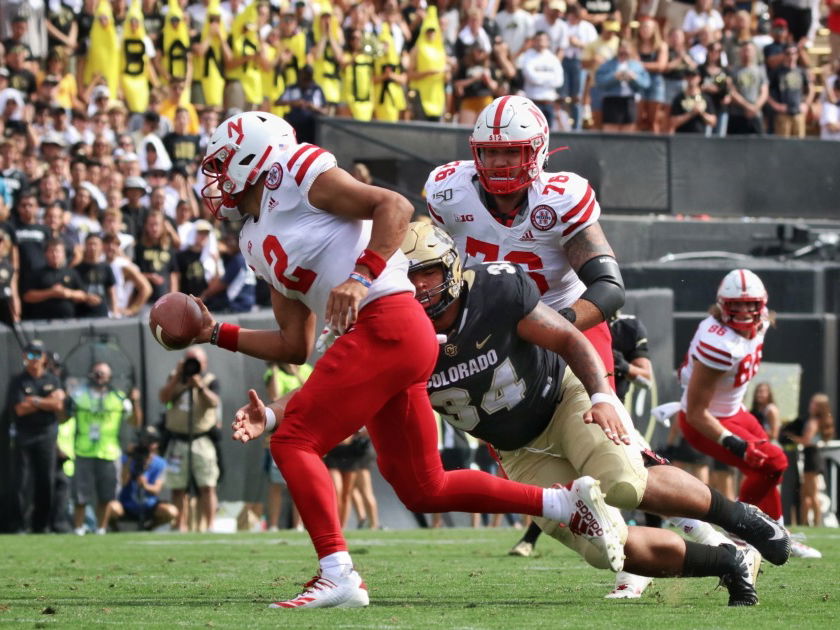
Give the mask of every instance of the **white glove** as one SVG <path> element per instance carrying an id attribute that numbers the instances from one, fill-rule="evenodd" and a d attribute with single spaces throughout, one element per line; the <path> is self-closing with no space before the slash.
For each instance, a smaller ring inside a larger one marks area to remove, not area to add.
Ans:
<path id="1" fill-rule="evenodd" d="M 339 336 L 339 332 L 331 327 L 325 327 L 316 341 L 316 350 L 320 353 L 325 353 L 332 345 Z"/>
<path id="2" fill-rule="evenodd" d="M 670 418 L 680 411 L 680 402 L 670 402 L 658 406 L 652 409 L 651 413 L 654 417 L 656 421 L 666 427 L 670 427 Z"/>

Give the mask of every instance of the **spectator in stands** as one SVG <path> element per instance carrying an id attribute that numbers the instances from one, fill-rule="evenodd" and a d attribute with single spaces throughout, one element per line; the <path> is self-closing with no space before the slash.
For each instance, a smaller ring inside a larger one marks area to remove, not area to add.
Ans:
<path id="1" fill-rule="evenodd" d="M 596 83 L 603 96 L 603 132 L 631 132 L 636 130 L 636 99 L 650 84 L 650 77 L 638 58 L 633 43 L 629 40 L 624 40 L 619 43 L 617 55 L 600 66 L 596 73 Z"/>
<path id="2" fill-rule="evenodd" d="M 60 320 L 74 318 L 77 304 L 85 303 L 92 306 L 99 303 L 100 297 L 86 292 L 76 270 L 66 265 L 64 243 L 60 240 L 52 239 L 47 241 L 45 257 L 46 265 L 31 273 L 26 281 L 22 297 L 24 305 L 24 319 Z"/>
<path id="3" fill-rule="evenodd" d="M 16 220 L 12 223 L 14 231 L 13 240 L 18 250 L 20 278 L 23 283 L 21 288 L 25 290 L 27 280 L 36 271 L 46 264 L 45 255 L 45 245 L 49 235 L 48 229 L 37 221 L 39 210 L 35 193 L 25 192 L 19 195 L 16 211 Z"/>
<path id="4" fill-rule="evenodd" d="M 619 5 L 623 4 L 627 7 L 627 2 L 623 0 L 620 3 L 615 0 L 583 0 L 580 4 L 585 10 L 585 19 L 593 24 L 599 29 L 603 29 L 603 25 L 608 22 L 614 21 L 620 25 L 622 22 L 622 17 L 619 11 Z M 624 25 L 629 24 L 629 20 L 625 20 Z M 564 7 L 564 3 L 559 3 Z M 565 7 L 561 11 L 565 11 Z"/>
<path id="5" fill-rule="evenodd" d="M 840 100 L 828 100 L 828 93 L 822 103 L 820 122 L 821 133 L 820 134 L 821 139 L 840 141 Z"/>
<path id="6" fill-rule="evenodd" d="M 710 97 L 714 105 L 714 113 L 717 118 L 714 135 L 721 137 L 726 135 L 728 125 L 730 104 L 732 98 L 729 92 L 730 76 L 722 62 L 723 46 L 719 41 L 712 43 L 709 47 L 705 63 L 699 67 L 701 78 L 701 90 Z"/>
<path id="7" fill-rule="evenodd" d="M 199 136 L 189 131 L 191 123 L 189 109 L 179 105 L 175 112 L 173 130 L 163 138 L 163 145 L 171 159 L 173 168 L 179 168 L 194 174 L 196 167 L 196 159 L 199 154 Z"/>
<path id="8" fill-rule="evenodd" d="M 477 44 L 473 44 L 466 48 L 465 54 L 454 78 L 453 85 L 455 96 L 460 99 L 457 119 L 459 123 L 472 126 L 480 112 L 493 101 L 499 89 L 501 76 L 499 70 L 490 64 L 490 56 L 486 50 Z M 554 56 L 554 60 L 559 67 L 559 62 Z M 562 78 L 562 67 L 560 70 Z"/>
<path id="9" fill-rule="evenodd" d="M 781 421 L 779 410 L 775 403 L 772 390 L 768 382 L 761 382 L 756 385 L 753 394 L 753 400 L 750 412 L 759 422 L 767 434 L 771 441 L 778 441 L 780 433 Z"/>
<path id="10" fill-rule="evenodd" d="M 65 224 L 65 217 L 66 213 L 63 207 L 57 203 L 53 203 L 46 206 L 43 219 L 43 225 L 49 229 L 48 238 L 61 240 L 64 244 L 66 253 L 68 257 L 68 266 L 74 267 L 81 262 L 83 254 L 83 248 L 80 239 L 78 230 L 71 226 Z"/>
<path id="11" fill-rule="evenodd" d="M 446 85 L 448 81 L 448 61 L 438 20 L 424 20 L 424 31 L 411 51 L 408 75 L 410 89 L 415 90 L 417 111 L 414 119 L 436 122 L 443 116 L 446 106 Z"/>
<path id="12" fill-rule="evenodd" d="M 713 7 L 713 0 L 696 0 L 694 7 L 688 11 L 681 26 L 685 34 L 687 39 L 692 40 L 697 36 L 702 29 L 706 28 L 710 29 L 713 41 L 719 39 L 724 27 L 723 19 L 719 12 Z"/>
<path id="13" fill-rule="evenodd" d="M 562 64 L 555 53 L 550 50 L 550 37 L 545 31 L 539 31 L 534 35 L 532 48 L 523 53 L 519 60 L 519 65 L 523 78 L 523 91 L 527 97 L 531 99 L 545 116 L 550 130 L 555 119 L 555 103 L 558 97 L 558 90 L 563 84 L 563 73 Z"/>
<path id="14" fill-rule="evenodd" d="M 775 18 L 772 23 L 770 33 L 773 42 L 763 48 L 764 63 L 768 72 L 774 70 L 783 63 L 785 56 L 785 51 L 788 46 L 793 43 L 788 29 L 787 21 L 783 18 Z"/>
<path id="15" fill-rule="evenodd" d="M 124 223 L 126 227 L 126 231 L 136 237 L 139 235 L 142 227 L 141 222 L 144 215 L 148 208 L 148 204 L 145 198 L 149 191 L 148 185 L 142 177 L 136 176 L 126 176 L 123 192 L 125 199 L 122 209 Z"/>
<path id="16" fill-rule="evenodd" d="M 70 206 L 70 217 L 68 225 L 75 229 L 82 239 L 89 234 L 93 234 L 101 232 L 101 225 L 99 221 L 100 207 L 93 195 L 93 186 L 89 181 L 84 181 L 78 186 L 74 190 Z"/>
<path id="17" fill-rule="evenodd" d="M 141 426 L 143 420 L 139 389 L 135 388 L 128 394 L 113 387 L 111 382 L 113 374 L 111 366 L 106 361 L 97 361 L 91 366 L 87 381 L 69 393 L 67 414 L 74 418 L 76 423 L 75 456 L 75 473 L 73 479 L 73 491 L 75 506 L 74 531 L 78 536 L 87 533 L 84 524 L 86 505 L 93 504 L 96 512 L 97 534 L 105 534 L 109 518 L 107 507 L 116 497 L 121 450 L 119 437 L 122 421 L 129 421 L 135 426 Z"/>
<path id="18" fill-rule="evenodd" d="M 732 74 L 730 85 L 731 100 L 728 128 L 728 135 L 754 134 L 759 135 L 763 133 L 762 109 L 767 100 L 769 91 L 767 78 L 764 67 L 758 64 L 755 46 L 751 43 L 747 43 L 739 49 L 740 62 Z"/>
<path id="19" fill-rule="evenodd" d="M 810 0 L 773 0 L 771 3 L 771 10 L 774 18 L 781 18 L 786 21 L 792 38 L 792 43 L 798 44 L 806 39 L 811 26 L 812 17 Z"/>
<path id="20" fill-rule="evenodd" d="M 159 211 L 150 211 L 145 217 L 141 236 L 135 250 L 135 262 L 147 280 L 151 283 L 153 290 L 148 302 L 153 303 L 164 294 L 173 291 L 178 291 L 179 283 L 177 264 L 175 258 L 175 251 L 172 245 L 172 238 L 165 226 L 165 221 L 163 213 Z"/>
<path id="21" fill-rule="evenodd" d="M 288 86 L 276 104 L 290 108 L 285 118 L 295 130 L 298 142 L 315 143 L 315 122 L 318 117 L 327 113 L 327 103 L 323 91 L 314 81 L 314 72 L 312 66 L 306 64 L 299 73 L 299 81 L 296 85 Z"/>
<path id="22" fill-rule="evenodd" d="M 823 393 L 816 393 L 810 398 L 806 416 L 801 417 L 785 426 L 782 435 L 784 441 L 802 446 L 803 466 L 803 474 L 800 489 L 799 525 L 812 525 L 818 527 L 822 525 L 822 511 L 819 498 L 819 477 L 823 472 L 824 464 L 820 451 L 821 444 L 834 438 L 835 430 L 834 421 L 828 396 Z M 820 555 L 811 555 L 805 557 L 820 557 Z"/>
<path id="23" fill-rule="evenodd" d="M 702 91 L 700 87 L 701 78 L 699 70 L 695 68 L 690 68 L 685 71 L 686 86 L 682 93 L 675 98 L 671 105 L 670 129 L 672 133 L 694 133 L 703 134 L 710 133 L 715 126 L 717 121 L 713 102 L 710 96 Z"/>
<path id="24" fill-rule="evenodd" d="M 674 29 L 668 33 L 667 39 L 668 47 L 668 59 L 663 75 L 665 79 L 665 94 L 666 102 L 669 108 L 674 100 L 681 92 L 683 88 L 687 70 L 696 68 L 697 64 L 688 52 L 685 35 L 681 29 Z"/>
<path id="25" fill-rule="evenodd" d="M 0 224 L 0 322 L 10 327 L 20 319 L 21 309 L 18 285 L 18 270 L 13 260 L 12 253 L 14 248 L 11 238 L 11 233 L 7 231 Z"/>
<path id="26" fill-rule="evenodd" d="M 521 0 L 503 0 L 500 5 L 500 10 L 496 13 L 495 20 L 499 35 L 507 45 L 514 60 L 528 48 L 530 40 L 534 33 L 533 28 L 534 19 L 532 15 L 521 8 Z M 578 6 L 573 4 L 570 8 Z"/>
<path id="27" fill-rule="evenodd" d="M 474 6 L 467 11 L 466 18 L 463 28 L 459 31 L 455 47 L 455 55 L 457 59 L 462 59 L 466 56 L 468 48 L 477 45 L 489 55 L 492 49 L 492 41 L 488 33 L 484 27 L 484 15 L 481 9 Z"/>
<path id="28" fill-rule="evenodd" d="M 566 19 L 568 27 L 568 45 L 564 51 L 562 62 L 564 77 L 564 83 L 562 87 L 562 94 L 570 103 L 570 113 L 572 128 L 576 130 L 582 129 L 583 121 L 583 99 L 586 80 L 586 74 L 583 68 L 583 57 L 585 47 L 598 39 L 598 34 L 592 23 L 582 18 L 583 9 L 577 4 L 571 4 L 568 8 Z"/>
<path id="29" fill-rule="evenodd" d="M 220 427 L 220 420 L 218 416 L 220 383 L 214 375 L 207 371 L 207 355 L 201 347 L 193 346 L 186 351 L 183 358 L 169 375 L 159 394 L 160 402 L 166 405 L 165 426 L 170 435 L 166 456 L 169 466 L 169 484 L 172 491 L 172 501 L 179 511 L 177 526 L 179 531 L 187 531 L 189 527 L 189 494 L 194 487 L 198 489 L 202 526 L 209 531 L 213 529 L 217 505 L 216 487 L 219 476 L 219 465 L 216 446 L 210 434 Z"/>
<path id="30" fill-rule="evenodd" d="M 116 307 L 115 280 L 109 264 L 103 261 L 103 251 L 102 238 L 99 233 L 89 233 L 85 239 L 83 261 L 74 267 L 79 276 L 85 291 L 89 294 L 100 298 L 95 302 L 91 300 L 77 304 L 76 316 L 80 318 L 108 317 L 109 312 L 114 312 Z"/>
<path id="31" fill-rule="evenodd" d="M 222 251 L 221 255 L 222 273 L 214 276 L 209 280 L 207 288 L 199 295 L 204 302 L 212 312 L 248 312 L 253 309 L 256 301 L 256 278 L 253 272 L 247 265 L 243 256 L 240 251 L 238 233 L 231 230 L 225 230 L 222 239 Z"/>
<path id="32" fill-rule="evenodd" d="M 179 278 L 178 284 L 179 290 L 190 295 L 201 295 L 205 293 L 211 280 L 215 279 L 218 275 L 218 262 L 216 258 L 203 255 L 213 229 L 211 224 L 207 220 L 200 219 L 193 224 L 193 232 L 191 240 L 184 248 L 176 254 L 176 266 L 178 270 Z"/>
<path id="33" fill-rule="evenodd" d="M 651 18 L 645 18 L 640 21 L 635 40 L 635 45 L 641 62 L 650 77 L 650 86 L 641 92 L 638 108 L 637 126 L 640 131 L 660 132 L 663 112 L 669 106 L 665 102 L 665 81 L 663 75 L 668 59 L 668 47 L 662 38 L 658 23 Z"/>
<path id="34" fill-rule="evenodd" d="M 807 111 L 813 98 L 813 93 L 807 71 L 798 65 L 799 57 L 799 47 L 790 44 L 785 51 L 785 60 L 770 74 L 768 101 L 775 113 L 775 134 L 782 137 L 797 137 L 801 138 L 805 136 L 805 119 Z"/>
<path id="35" fill-rule="evenodd" d="M 828 14 L 826 20 L 826 25 L 829 31 L 829 43 L 831 54 L 831 58 L 836 61 L 840 58 L 840 0 L 825 0 L 828 7 Z"/>
<path id="36" fill-rule="evenodd" d="M 592 118 L 592 126 L 597 129 L 601 129 L 602 119 L 602 110 L 603 94 L 595 81 L 595 74 L 598 68 L 605 62 L 615 57 L 619 43 L 620 23 L 613 21 L 606 21 L 602 26 L 600 37 L 586 46 L 583 55 L 583 66 L 588 72 L 584 92 L 589 95 L 589 101 Z"/>
<path id="37" fill-rule="evenodd" d="M 14 378 L 9 389 L 14 416 L 15 434 L 13 470 L 16 476 L 18 508 L 23 519 L 21 530 L 26 524 L 26 514 L 32 506 L 30 528 L 33 533 L 46 533 L 50 531 L 50 517 L 53 506 L 53 475 L 56 465 L 56 444 L 58 420 L 64 406 L 65 394 L 57 377 L 46 369 L 46 353 L 42 342 L 34 339 L 24 349 L 23 357 L 24 371 Z M 31 488 L 32 496 L 27 492 Z"/>
<path id="38" fill-rule="evenodd" d="M 137 441 L 129 451 L 121 457 L 120 488 L 117 499 L 108 503 L 107 510 L 109 522 L 113 525 L 117 520 L 127 517 L 137 522 L 144 529 L 150 529 L 162 525 L 174 523 L 178 516 L 178 509 L 171 503 L 160 500 L 160 496 L 166 481 L 166 460 L 158 454 L 160 439 L 159 431 L 154 426 L 146 426 L 139 430 Z"/>
<path id="39" fill-rule="evenodd" d="M 365 42 L 365 32 L 357 28 L 349 33 L 342 62 L 343 102 L 339 109 L 339 116 L 350 116 L 357 120 L 371 121 L 373 113 L 373 58 L 370 44 Z"/>
<path id="40" fill-rule="evenodd" d="M 110 315 L 115 318 L 136 316 L 147 302 L 152 292 L 151 285 L 130 258 L 123 253 L 118 235 L 107 233 L 103 237 L 103 248 L 105 256 L 105 261 L 109 264 L 115 280 L 115 303 L 114 308 Z"/>

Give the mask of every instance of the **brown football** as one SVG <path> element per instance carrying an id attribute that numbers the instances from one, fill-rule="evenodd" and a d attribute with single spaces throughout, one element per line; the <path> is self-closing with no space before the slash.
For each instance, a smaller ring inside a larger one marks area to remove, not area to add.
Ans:
<path id="1" fill-rule="evenodd" d="M 202 312 L 200 308 L 188 295 L 179 292 L 167 293 L 157 300 L 150 311 L 149 320 L 149 326 L 156 341 L 167 350 L 180 350 L 189 346 L 201 331 L 202 321 Z"/>

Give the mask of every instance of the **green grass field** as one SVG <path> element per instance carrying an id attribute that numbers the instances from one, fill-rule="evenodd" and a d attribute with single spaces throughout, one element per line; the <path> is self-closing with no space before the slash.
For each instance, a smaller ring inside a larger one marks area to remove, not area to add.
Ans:
<path id="1" fill-rule="evenodd" d="M 535 558 L 512 558 L 505 554 L 519 534 L 512 530 L 443 529 L 349 533 L 350 550 L 371 592 L 371 607 L 353 610 L 268 610 L 268 602 L 294 595 L 301 583 L 309 579 L 317 565 L 307 537 L 302 533 L 207 535 L 147 534 L 110 534 L 106 536 L 1 536 L 0 544 L 0 626 L 92 628 L 96 626 L 230 628 L 495 628 L 633 628 L 659 630 L 682 628 L 796 629 L 840 628 L 840 530 L 808 530 L 808 542 L 824 552 L 821 560 L 792 559 L 784 568 L 767 565 L 759 579 L 759 607 L 728 609 L 726 590 L 716 588 L 716 579 L 656 580 L 640 600 L 613 602 L 602 597 L 613 585 L 613 574 L 592 569 L 549 537 L 540 540 Z"/>

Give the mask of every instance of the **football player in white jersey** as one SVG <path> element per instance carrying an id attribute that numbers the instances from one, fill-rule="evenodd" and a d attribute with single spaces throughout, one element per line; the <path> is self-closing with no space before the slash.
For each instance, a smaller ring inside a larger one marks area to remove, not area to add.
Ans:
<path id="1" fill-rule="evenodd" d="M 735 269 L 725 276 L 718 287 L 716 301 L 709 316 L 700 323 L 691 342 L 679 375 L 683 390 L 679 420 L 686 441 L 698 450 L 740 470 L 744 477 L 739 492 L 740 500 L 757 506 L 782 525 L 783 521 L 781 497 L 778 486 L 789 463 L 782 449 L 771 442 L 758 420 L 743 406 L 743 398 L 760 365 L 765 334 L 768 327 L 767 292 L 760 278 L 749 269 Z M 813 550 L 800 543 L 794 543 L 791 550 L 792 555 L 812 555 Z"/>
<path id="2" fill-rule="evenodd" d="M 271 450 L 318 554 L 320 570 L 297 597 L 272 604 L 272 608 L 357 607 L 368 605 L 368 591 L 354 567 L 340 527 L 332 482 L 321 456 L 365 424 L 376 449 L 380 470 L 409 509 L 416 512 L 521 512 L 566 522 L 584 520 L 591 525 L 580 534 L 605 551 L 617 572 L 624 561 L 620 535 L 610 527 L 598 482 L 587 476 L 575 481 L 570 488 L 547 489 L 516 483 L 472 470 L 444 472 L 437 449 L 437 427 L 425 388 L 439 349 L 434 331 L 407 278 L 408 263 L 400 248 L 413 208 L 405 198 L 391 191 L 363 184 L 337 166 L 334 156 L 318 146 L 296 142 L 292 128 L 278 116 L 256 111 L 236 115 L 223 122 L 210 137 L 201 169 L 208 181 L 201 194 L 217 218 L 244 219 L 239 244 L 249 266 L 269 283 L 278 330 L 248 330 L 216 321 L 199 299 L 205 322 L 197 340 L 266 360 L 303 364 L 315 346 L 316 319 L 322 318 L 339 335 L 317 363 L 308 381 L 293 394 L 266 407 L 254 390 L 249 390 L 249 402 L 235 414 L 233 438 L 245 442 L 272 431 Z M 618 428 L 620 419 L 610 408 L 600 410 L 598 421 Z"/>
<path id="3" fill-rule="evenodd" d="M 598 222 L 600 207 L 590 183 L 573 172 L 545 172 L 549 153 L 549 129 L 545 117 L 531 100 L 522 96 L 508 95 L 497 98 L 480 113 L 470 140 L 474 160 L 453 162 L 439 167 L 431 172 L 425 186 L 427 207 L 432 220 L 452 236 L 465 260 L 474 258 L 479 262 L 503 260 L 523 266 L 536 283 L 544 302 L 567 318 L 590 339 L 611 374 L 613 367 L 611 339 L 607 321 L 624 304 L 624 286 L 614 254 Z"/>

